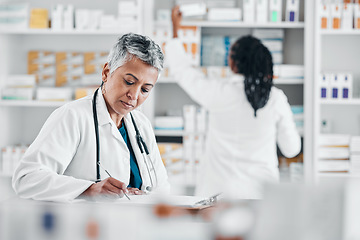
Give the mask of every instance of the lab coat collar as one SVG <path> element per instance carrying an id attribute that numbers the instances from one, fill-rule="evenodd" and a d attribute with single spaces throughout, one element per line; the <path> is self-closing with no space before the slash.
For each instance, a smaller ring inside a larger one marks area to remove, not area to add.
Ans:
<path id="1" fill-rule="evenodd" d="M 102 93 L 101 88 L 99 88 L 96 101 L 96 105 L 98 118 L 98 122 L 99 126 L 101 126 L 110 123 L 110 124 L 113 123 L 112 119 L 111 118 L 106 105 L 105 100 Z"/>

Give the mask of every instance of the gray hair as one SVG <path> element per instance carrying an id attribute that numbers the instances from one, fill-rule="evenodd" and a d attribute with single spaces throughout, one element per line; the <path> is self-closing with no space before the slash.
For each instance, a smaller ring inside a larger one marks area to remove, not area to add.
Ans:
<path id="1" fill-rule="evenodd" d="M 139 59 L 149 65 L 156 68 L 158 71 L 159 75 L 163 68 L 164 56 L 160 47 L 152 40 L 149 37 L 137 34 L 132 33 L 128 33 L 119 38 L 113 47 L 110 51 L 108 58 L 108 63 L 111 75 L 115 70 L 123 65 L 134 57 Z"/>

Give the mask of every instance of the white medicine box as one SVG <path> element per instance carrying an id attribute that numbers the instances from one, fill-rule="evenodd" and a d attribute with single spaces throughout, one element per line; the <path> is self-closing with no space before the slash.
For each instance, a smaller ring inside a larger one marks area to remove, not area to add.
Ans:
<path id="1" fill-rule="evenodd" d="M 342 8 L 343 4 L 337 3 L 335 3 L 330 5 L 331 23 L 331 28 L 334 29 L 340 29 L 341 27 L 342 12 Z"/>
<path id="2" fill-rule="evenodd" d="M 352 92 L 353 86 L 352 88 L 353 80 L 352 74 L 348 73 L 344 73 L 342 74 L 338 74 L 340 86 L 340 97 L 343 99 L 348 99 L 352 98 Z"/>
<path id="3" fill-rule="evenodd" d="M 359 4 L 355 4 L 353 5 L 354 11 L 354 28 L 356 29 L 360 29 L 360 2 Z"/>
<path id="4" fill-rule="evenodd" d="M 330 97 L 330 75 L 328 74 L 321 74 L 320 77 L 320 97 L 321 99 L 325 99 Z"/>
<path id="5" fill-rule="evenodd" d="M 344 29 L 352 29 L 353 27 L 354 8 L 353 4 L 348 3 L 344 3 L 346 4 L 343 4 L 342 13 L 342 21 L 341 28 Z"/>
<path id="6" fill-rule="evenodd" d="M 267 22 L 268 22 L 268 0 L 256 0 L 256 18 L 256 22 L 262 23 Z"/>
<path id="7" fill-rule="evenodd" d="M 255 20 L 255 0 L 244 0 L 243 3 L 243 21 L 246 22 L 254 22 Z"/>
<path id="8" fill-rule="evenodd" d="M 269 3 L 269 18 L 270 22 L 281 22 L 282 20 L 282 0 L 270 0 Z"/>
<path id="9" fill-rule="evenodd" d="M 321 27 L 322 29 L 326 29 L 330 27 L 330 6 L 327 4 L 323 4 L 320 6 L 319 13 L 319 14 L 321 22 Z"/>
<path id="10" fill-rule="evenodd" d="M 299 0 L 287 0 L 286 5 L 286 16 L 285 20 L 289 22 L 298 22 L 299 20 Z"/>
<path id="11" fill-rule="evenodd" d="M 330 86 L 331 92 L 330 92 L 332 100 L 333 99 L 338 99 L 342 96 L 340 96 L 341 82 L 338 74 L 330 74 Z"/>

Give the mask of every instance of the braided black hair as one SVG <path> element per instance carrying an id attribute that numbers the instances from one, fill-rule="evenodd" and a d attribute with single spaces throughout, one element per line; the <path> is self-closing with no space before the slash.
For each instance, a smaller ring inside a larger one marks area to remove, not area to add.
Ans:
<path id="1" fill-rule="evenodd" d="M 254 111 L 255 118 L 257 110 L 265 106 L 268 100 L 273 82 L 273 66 L 272 57 L 269 51 L 258 39 L 251 36 L 246 36 L 239 39 L 232 45 L 230 55 L 231 58 L 234 63 L 234 69 L 236 73 L 243 74 L 245 78 L 244 83 L 246 96 Z"/>

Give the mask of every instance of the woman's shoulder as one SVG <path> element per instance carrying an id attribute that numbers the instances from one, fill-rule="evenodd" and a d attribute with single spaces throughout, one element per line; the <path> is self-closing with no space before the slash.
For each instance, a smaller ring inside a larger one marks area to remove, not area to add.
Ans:
<path id="1" fill-rule="evenodd" d="M 64 114 L 65 113 L 71 113 L 75 115 L 82 115 L 85 113 L 83 112 L 88 112 L 92 109 L 91 106 L 92 102 L 92 98 L 91 96 L 87 96 L 70 102 L 65 104 L 54 111 L 54 113 L 57 112 Z"/>

